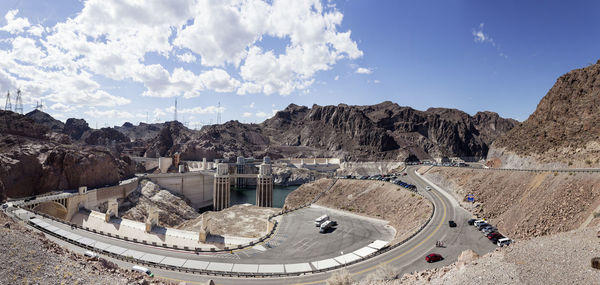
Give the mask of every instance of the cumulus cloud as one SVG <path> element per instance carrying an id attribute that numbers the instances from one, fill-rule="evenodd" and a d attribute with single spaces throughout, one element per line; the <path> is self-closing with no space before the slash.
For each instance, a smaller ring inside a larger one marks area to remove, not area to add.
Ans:
<path id="1" fill-rule="evenodd" d="M 319 0 L 293 1 L 278 0 L 268 1 L 259 0 L 219 1 L 197 0 L 145 1 L 89 0 L 83 2 L 83 9 L 72 17 L 58 21 L 52 26 L 32 25 L 27 18 L 17 16 L 20 10 L 10 10 L 4 16 L 6 23 L 0 30 L 11 35 L 5 41 L 9 49 L 0 49 L 0 88 L 21 87 L 30 101 L 44 99 L 62 109 L 66 106 L 117 106 L 129 104 L 131 100 L 111 93 L 101 85 L 104 78 L 115 81 L 134 82 L 143 85 L 142 95 L 157 97 L 198 97 L 205 91 L 244 94 L 258 93 L 287 95 L 299 90 L 305 90 L 312 85 L 318 72 L 331 69 L 340 59 L 358 59 L 363 53 L 352 38 L 350 30 L 339 31 L 344 15 L 333 5 L 324 4 Z M 272 37 L 287 44 L 281 53 L 266 49 L 262 45 L 263 37 Z M 167 68 L 164 63 L 170 61 L 199 65 L 201 71 L 193 71 L 177 66 Z M 149 54 L 158 54 L 161 58 L 157 61 L 146 59 Z"/>
<path id="2" fill-rule="evenodd" d="M 6 13 L 4 17 L 7 23 L 4 26 L 0 27 L 0 31 L 4 31 L 12 34 L 21 33 L 27 28 L 31 26 L 27 18 L 23 18 L 17 17 L 16 16 L 20 10 L 16 9 L 14 10 L 10 10 Z"/>
<path id="3" fill-rule="evenodd" d="M 360 67 L 355 70 L 355 72 L 358 74 L 371 74 L 373 72 L 372 69 L 361 67 Z"/>
<path id="4" fill-rule="evenodd" d="M 189 52 L 183 54 L 177 55 L 177 57 L 181 62 L 190 63 L 194 62 L 198 59 L 191 53 Z"/>
<path id="5" fill-rule="evenodd" d="M 115 110 L 107 110 L 101 111 L 94 108 L 92 108 L 89 110 L 83 113 L 87 115 L 96 118 L 112 118 L 127 119 L 131 119 L 135 117 L 134 115 L 129 112 L 125 111 Z"/>
<path id="6" fill-rule="evenodd" d="M 252 116 L 253 114 L 250 112 L 245 112 L 242 114 L 242 118 L 243 117 L 247 118 Z"/>
<path id="7" fill-rule="evenodd" d="M 215 114 L 219 112 L 223 113 L 226 109 L 225 107 L 209 106 L 205 107 L 197 107 L 184 109 L 178 110 L 178 113 L 185 114 L 189 114 L 187 113 L 194 114 Z"/>

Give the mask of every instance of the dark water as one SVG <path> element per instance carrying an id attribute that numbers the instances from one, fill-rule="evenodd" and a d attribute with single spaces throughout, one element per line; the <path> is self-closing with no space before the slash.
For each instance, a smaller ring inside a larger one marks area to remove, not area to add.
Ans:
<path id="1" fill-rule="evenodd" d="M 232 188 L 231 193 L 231 205 L 243 204 L 246 203 L 252 204 L 256 204 L 256 189 L 252 188 L 242 189 Z M 273 192 L 273 207 L 278 208 L 282 208 L 284 204 L 286 196 L 300 186 L 278 186 L 274 185 Z"/>

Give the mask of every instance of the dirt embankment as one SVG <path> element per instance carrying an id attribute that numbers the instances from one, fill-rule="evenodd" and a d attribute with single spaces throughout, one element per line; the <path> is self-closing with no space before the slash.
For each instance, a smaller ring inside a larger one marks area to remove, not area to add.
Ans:
<path id="1" fill-rule="evenodd" d="M 473 285 L 486 284 L 597 284 L 600 279 L 600 270 L 594 269 L 590 266 L 590 260 L 600 254 L 600 239 L 596 237 L 596 230 L 588 228 L 554 235 L 535 238 L 530 240 L 516 243 L 506 248 L 489 253 L 479 258 L 474 257 L 465 259 L 445 267 L 408 274 L 397 280 L 387 281 L 362 282 L 361 285 L 431 284 Z"/>
<path id="2" fill-rule="evenodd" d="M 594 218 L 594 213 L 600 212 L 600 177 L 599 173 L 559 172 L 546 172 L 540 173 L 516 171 L 498 171 L 435 167 L 427 172 L 425 176 L 439 186 L 452 192 L 462 205 L 478 216 L 488 219 L 498 227 L 500 231 L 513 238 L 527 238 L 567 231 L 600 223 L 600 218 Z M 473 204 L 466 202 L 466 194 L 474 194 L 476 202 Z"/>
<path id="3" fill-rule="evenodd" d="M 116 264 L 103 259 L 97 260 L 92 260 L 63 248 L 46 238 L 40 233 L 27 229 L 3 213 L 0 214 L 0 284 L 168 284 L 157 279 L 153 279 L 132 271 L 118 268 Z"/>
<path id="4" fill-rule="evenodd" d="M 280 209 L 260 207 L 246 204 L 244 205 L 235 205 L 218 212 L 210 211 L 206 212 L 197 218 L 182 223 L 176 228 L 194 231 L 199 231 L 203 229 L 203 221 L 207 222 L 209 234 L 218 235 L 223 235 L 253 238 L 262 237 L 267 231 L 267 217 L 280 211 Z"/>
<path id="5" fill-rule="evenodd" d="M 430 216 L 433 209 L 431 204 L 428 200 L 405 189 L 387 182 L 363 180 L 338 180 L 332 189 L 320 198 L 316 204 L 332 208 L 344 210 L 366 216 L 387 220 L 397 230 L 396 235 L 392 243 L 396 243 L 405 239 L 421 227 Z M 287 196 L 284 208 L 291 209 L 309 203 L 321 192 L 329 187 L 332 183 L 332 179 L 321 179 L 312 183 L 303 185 Z"/>

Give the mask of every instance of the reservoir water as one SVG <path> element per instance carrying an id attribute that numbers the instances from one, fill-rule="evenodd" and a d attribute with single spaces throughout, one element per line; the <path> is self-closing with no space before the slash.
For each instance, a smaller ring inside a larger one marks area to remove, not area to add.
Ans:
<path id="1" fill-rule="evenodd" d="M 256 203 L 256 188 L 243 188 L 245 189 L 232 188 L 231 193 L 231 205 L 234 205 L 247 203 L 255 205 Z M 284 204 L 286 198 L 288 194 L 299 187 L 298 185 L 294 186 L 280 186 L 274 185 L 273 192 L 273 208 L 282 208 Z"/>

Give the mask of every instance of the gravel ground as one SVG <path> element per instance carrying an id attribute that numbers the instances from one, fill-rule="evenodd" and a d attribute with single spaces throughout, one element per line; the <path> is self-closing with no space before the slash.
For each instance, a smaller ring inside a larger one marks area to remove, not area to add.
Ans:
<path id="1" fill-rule="evenodd" d="M 505 284 L 600 284 L 600 270 L 591 268 L 591 258 L 600 256 L 600 238 L 596 237 L 598 229 L 587 228 L 553 235 L 540 237 L 515 243 L 510 246 L 496 250 L 472 261 L 460 262 L 444 267 L 405 275 L 397 280 L 364 282 L 360 284 L 381 285 L 412 284 L 454 284 L 458 285 Z"/>
<path id="2" fill-rule="evenodd" d="M 247 204 L 233 206 L 217 212 L 211 211 L 206 212 L 197 218 L 185 222 L 177 226 L 178 229 L 183 229 L 191 231 L 201 231 L 203 220 L 207 221 L 209 232 L 216 235 L 226 235 L 251 238 L 255 238 L 260 237 L 267 232 L 267 220 L 268 216 L 277 213 L 280 209 L 261 207 Z"/>
<path id="3" fill-rule="evenodd" d="M 141 274 L 118 268 L 117 265 L 103 259 L 97 260 L 92 260 L 63 248 L 45 238 L 43 234 L 28 229 L 4 214 L 0 212 L 0 284 L 126 284 L 169 284 L 158 280 L 152 279 Z"/>

